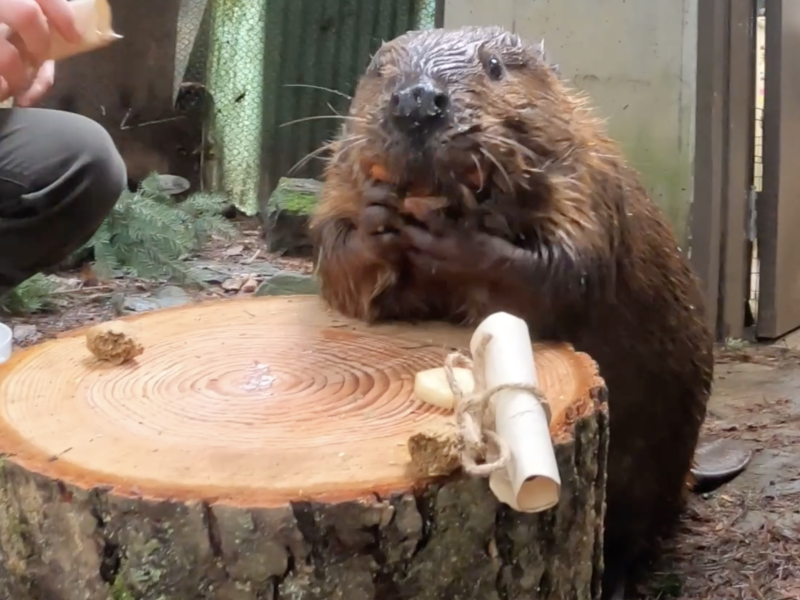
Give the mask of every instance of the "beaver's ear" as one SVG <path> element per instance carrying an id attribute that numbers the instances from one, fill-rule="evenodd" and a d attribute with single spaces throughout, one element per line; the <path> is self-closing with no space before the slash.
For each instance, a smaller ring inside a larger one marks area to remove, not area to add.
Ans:
<path id="1" fill-rule="evenodd" d="M 560 65 L 550 62 L 550 58 L 549 53 L 545 50 L 544 39 L 541 40 L 541 41 L 533 45 L 529 46 L 528 51 L 530 67 L 546 67 L 557 76 L 559 76 L 561 72 Z"/>
<path id="2" fill-rule="evenodd" d="M 383 76 L 385 69 L 395 52 L 395 46 L 391 43 L 383 43 L 372 55 L 364 76 L 374 78 L 379 78 Z"/>
<path id="3" fill-rule="evenodd" d="M 557 65 L 548 65 L 549 61 L 549 55 L 545 48 L 545 42 L 543 38 L 536 44 L 532 46 L 532 53 L 536 61 L 541 65 L 547 65 L 551 67 L 551 68 L 556 67 L 557 69 Z"/>

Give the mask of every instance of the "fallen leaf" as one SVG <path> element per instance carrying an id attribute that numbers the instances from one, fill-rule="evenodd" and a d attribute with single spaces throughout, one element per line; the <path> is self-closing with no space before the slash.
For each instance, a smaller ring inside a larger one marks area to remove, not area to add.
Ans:
<path id="1" fill-rule="evenodd" d="M 261 251 L 259 247 L 252 256 L 247 259 L 245 259 L 244 264 L 251 264 L 259 255 Z"/>
<path id="2" fill-rule="evenodd" d="M 28 342 L 32 343 L 38 340 L 42 336 L 35 325 L 29 324 L 20 324 L 13 327 L 13 337 L 16 342 L 20 343 L 24 343 Z"/>
<path id="3" fill-rule="evenodd" d="M 222 282 L 221 286 L 225 291 L 234 292 L 239 291 L 243 286 L 246 283 L 247 279 L 243 277 L 233 277 L 226 280 Z"/>
<path id="4" fill-rule="evenodd" d="M 235 244 L 226 249 L 222 254 L 226 257 L 230 257 L 237 256 L 242 254 L 244 250 L 244 244 Z"/>

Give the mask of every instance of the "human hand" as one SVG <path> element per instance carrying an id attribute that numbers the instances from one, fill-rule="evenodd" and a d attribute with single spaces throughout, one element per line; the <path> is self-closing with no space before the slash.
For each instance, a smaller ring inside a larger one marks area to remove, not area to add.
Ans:
<path id="1" fill-rule="evenodd" d="M 54 61 L 47 61 L 42 64 L 37 73 L 30 88 L 20 95 L 16 97 L 16 102 L 19 106 L 26 107 L 30 106 L 38 102 L 52 86 L 54 82 L 55 66 Z"/>
<path id="2" fill-rule="evenodd" d="M 32 87 L 41 74 L 46 80 L 47 68 L 43 74 L 40 68 L 44 62 L 50 47 L 52 29 L 58 32 L 66 41 L 75 43 L 80 41 L 80 34 L 76 25 L 73 12 L 67 0 L 0 0 L 0 23 L 11 30 L 4 35 L 0 35 L 0 78 L 3 82 L 0 89 L 5 98 L 22 95 Z M 11 34 L 20 41 L 16 44 L 9 40 Z"/>

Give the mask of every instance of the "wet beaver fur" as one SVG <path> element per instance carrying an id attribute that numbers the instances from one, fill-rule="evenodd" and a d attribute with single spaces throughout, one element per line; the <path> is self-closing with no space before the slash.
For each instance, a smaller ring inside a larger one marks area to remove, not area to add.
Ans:
<path id="1" fill-rule="evenodd" d="M 705 323 L 699 285 L 664 215 L 581 96 L 568 88 L 547 61 L 543 48 L 495 26 L 410 32 L 384 44 L 373 58 L 356 91 L 347 120 L 332 146 L 322 197 L 311 226 L 317 247 L 322 296 L 332 307 L 349 316 L 368 321 L 442 319 L 472 325 L 494 311 L 507 311 L 526 319 L 535 340 L 567 341 L 596 360 L 609 389 L 610 428 L 603 598 L 619 595 L 626 579 L 638 573 L 664 534 L 670 533 L 679 514 L 712 383 L 713 337 Z M 448 207 L 413 219 L 401 211 L 403 196 L 411 186 L 424 187 L 430 195 L 448 198 Z M 379 164 L 394 179 L 389 183 L 374 180 L 371 164 Z"/>

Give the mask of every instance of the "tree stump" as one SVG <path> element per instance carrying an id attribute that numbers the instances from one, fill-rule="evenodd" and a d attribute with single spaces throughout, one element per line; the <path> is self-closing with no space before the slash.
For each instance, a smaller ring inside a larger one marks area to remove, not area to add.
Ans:
<path id="1" fill-rule="evenodd" d="M 17 353 L 0 370 L 0 452 L 4 455 L 0 477 L 0 598 L 18 600 L 464 600 L 590 599 L 599 597 L 606 449 L 608 434 L 604 385 L 591 358 L 566 346 L 534 346 L 540 384 L 550 400 L 563 492 L 558 506 L 540 514 L 518 514 L 496 500 L 485 481 L 458 474 L 434 480 L 417 480 L 409 468 L 408 437 L 421 427 L 452 419 L 452 415 L 414 400 L 412 390 L 416 371 L 441 366 L 448 351 L 467 348 L 471 331 L 437 324 L 365 326 L 333 314 L 313 295 L 222 300 L 126 318 L 144 345 L 144 354 L 119 367 L 99 362 L 88 352 L 83 329 Z"/>
<path id="2" fill-rule="evenodd" d="M 313 179 L 300 179 L 282 178 L 266 203 L 262 214 L 265 237 L 269 252 L 278 252 L 287 256 L 311 257 L 313 253 L 313 243 L 309 234 L 308 223 L 322 189 L 322 183 Z"/>

